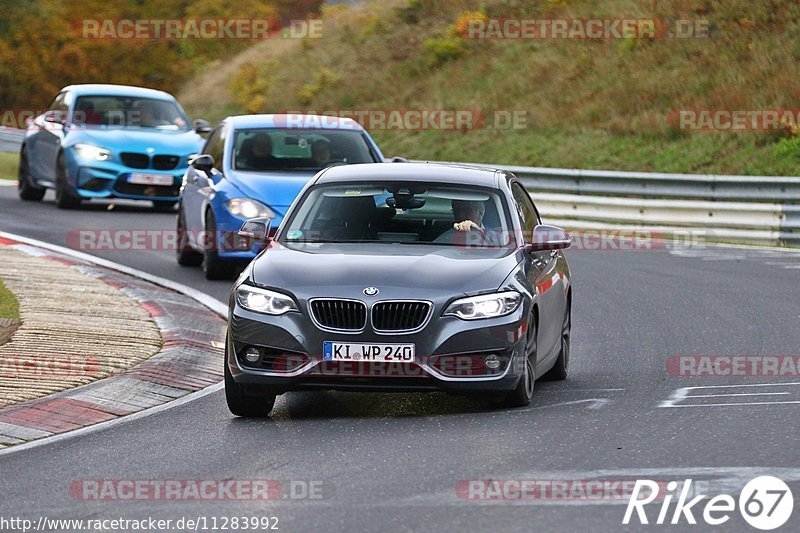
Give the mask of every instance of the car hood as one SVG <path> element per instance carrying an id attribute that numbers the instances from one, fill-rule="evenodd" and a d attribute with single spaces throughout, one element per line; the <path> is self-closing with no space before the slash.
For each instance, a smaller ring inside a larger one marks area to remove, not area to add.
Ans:
<path id="1" fill-rule="evenodd" d="M 245 196 L 259 201 L 271 207 L 282 217 L 302 189 L 317 173 L 313 171 L 305 172 L 273 172 L 265 173 L 228 170 L 226 176 Z"/>
<path id="2" fill-rule="evenodd" d="M 363 298 L 363 288 L 376 287 L 380 292 L 376 298 L 432 298 L 497 290 L 520 260 L 517 255 L 506 250 L 468 250 L 458 247 L 436 247 L 423 245 L 361 244 L 292 244 L 290 248 L 274 242 L 252 265 L 252 279 L 256 284 L 289 291 L 300 299 L 329 296 L 336 297 Z"/>
<path id="3" fill-rule="evenodd" d="M 195 131 L 168 131 L 113 128 L 86 128 L 74 131 L 70 137 L 70 143 L 88 143 L 114 151 L 140 152 L 145 153 L 151 150 L 155 154 L 164 154 L 185 156 L 199 152 L 202 147 L 204 141 Z"/>

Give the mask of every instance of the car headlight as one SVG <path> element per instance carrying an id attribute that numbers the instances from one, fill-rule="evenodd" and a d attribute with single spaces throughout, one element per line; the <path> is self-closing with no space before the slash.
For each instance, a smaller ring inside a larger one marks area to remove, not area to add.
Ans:
<path id="1" fill-rule="evenodd" d="M 109 150 L 89 144 L 76 144 L 74 147 L 75 154 L 79 157 L 86 160 L 105 161 L 111 159 L 111 153 Z"/>
<path id="2" fill-rule="evenodd" d="M 455 316 L 464 320 L 472 320 L 497 317 L 506 315 L 511 313 L 517 309 L 522 299 L 520 293 L 513 291 L 503 292 L 470 297 L 457 300 L 449 305 L 444 314 Z"/>
<path id="3" fill-rule="evenodd" d="M 274 218 L 275 216 L 274 212 L 265 205 L 255 200 L 244 198 L 235 198 L 226 202 L 225 205 L 229 212 L 235 216 L 247 219 L 263 217 L 270 218 Z"/>
<path id="4" fill-rule="evenodd" d="M 236 287 L 236 299 L 239 305 L 244 308 L 251 311 L 273 315 L 281 315 L 290 311 L 299 311 L 293 299 L 286 295 L 269 290 L 244 284 Z"/>

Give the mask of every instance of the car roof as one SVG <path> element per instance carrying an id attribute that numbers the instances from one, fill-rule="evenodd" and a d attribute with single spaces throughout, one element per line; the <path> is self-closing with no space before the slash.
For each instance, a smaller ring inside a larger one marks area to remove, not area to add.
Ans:
<path id="1" fill-rule="evenodd" d="M 286 128 L 309 129 L 325 129 L 342 130 L 365 131 L 359 123 L 352 119 L 344 117 L 296 113 L 282 113 L 280 114 L 259 114 L 230 116 L 226 118 L 225 122 L 231 124 L 234 129 L 255 128 Z"/>
<path id="2" fill-rule="evenodd" d="M 81 84 L 63 87 L 62 91 L 68 90 L 77 96 L 88 95 L 127 96 L 175 101 L 173 96 L 163 91 L 148 88 L 122 85 L 104 84 Z"/>
<path id="3" fill-rule="evenodd" d="M 366 164 L 342 165 L 331 167 L 321 173 L 316 180 L 316 184 L 356 181 L 422 181 L 498 188 L 498 173 L 497 169 L 464 165 L 433 163 L 373 163 Z"/>

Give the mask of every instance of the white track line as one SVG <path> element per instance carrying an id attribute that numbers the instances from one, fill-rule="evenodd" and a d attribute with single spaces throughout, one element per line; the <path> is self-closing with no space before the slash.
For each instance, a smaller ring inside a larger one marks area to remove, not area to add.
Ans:
<path id="1" fill-rule="evenodd" d="M 118 271 L 153 283 L 180 293 L 197 301 L 223 317 L 227 318 L 228 305 L 203 292 L 176 282 L 78 251 L 10 233 L 0 231 L 0 237 L 59 253 L 103 267 Z M 155 407 L 143 410 L 139 412 L 71 431 L 0 449 L 1 456 L 53 443 L 107 429 L 116 425 L 137 420 L 172 409 L 202 398 L 223 388 L 223 381 L 187 395 L 180 398 Z"/>

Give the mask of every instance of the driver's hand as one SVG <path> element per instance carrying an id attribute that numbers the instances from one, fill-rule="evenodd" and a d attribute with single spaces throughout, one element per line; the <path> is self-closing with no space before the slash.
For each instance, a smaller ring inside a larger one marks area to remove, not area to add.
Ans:
<path id="1" fill-rule="evenodd" d="M 466 220 L 453 225 L 454 230 L 461 232 L 467 232 L 473 229 L 480 230 L 480 226 L 474 222 L 470 220 Z"/>

